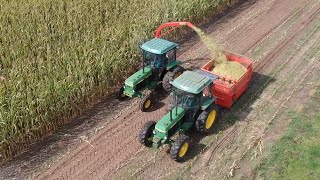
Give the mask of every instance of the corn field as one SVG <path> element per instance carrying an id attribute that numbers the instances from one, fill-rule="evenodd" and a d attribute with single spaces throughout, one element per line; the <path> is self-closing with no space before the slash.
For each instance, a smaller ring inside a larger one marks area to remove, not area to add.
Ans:
<path id="1" fill-rule="evenodd" d="M 72 1 L 66 0 L 32 0 L 18 1 L 0 0 L 0 152 L 0 162 L 7 159 L 18 153 L 43 136 L 52 133 L 60 125 L 67 122 L 73 117 L 80 114 L 82 110 L 102 97 L 114 92 L 114 90 L 128 75 L 134 71 L 134 66 L 140 58 L 139 53 L 138 43 L 145 39 L 152 37 L 156 27 L 164 22 L 182 20 L 196 22 L 200 22 L 221 11 L 226 7 L 234 4 L 236 0 L 136 0 L 76 0 Z"/>

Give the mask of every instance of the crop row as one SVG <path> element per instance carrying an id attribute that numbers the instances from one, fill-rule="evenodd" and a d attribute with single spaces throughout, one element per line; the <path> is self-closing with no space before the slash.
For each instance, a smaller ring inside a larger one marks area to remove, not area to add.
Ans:
<path id="1" fill-rule="evenodd" d="M 220 12 L 226 7 L 234 4 L 236 0 L 143 0 L 76 0 L 72 1 L 64 0 L 36 0 L 16 1 L 0 0 L 0 161 L 10 158 L 17 153 L 45 135 L 55 131 L 59 125 L 65 123 L 78 114 L 91 103 L 95 102 L 102 97 L 110 94 L 129 74 L 133 72 L 140 57 L 139 53 L 138 44 L 144 40 L 151 37 L 156 27 L 162 23 L 169 21 L 184 20 L 198 22 L 205 20 Z"/>

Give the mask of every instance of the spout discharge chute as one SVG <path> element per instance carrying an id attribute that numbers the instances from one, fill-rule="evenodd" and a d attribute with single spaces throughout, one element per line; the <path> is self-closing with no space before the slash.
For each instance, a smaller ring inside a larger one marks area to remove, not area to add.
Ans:
<path id="1" fill-rule="evenodd" d="M 159 38 L 164 35 L 168 34 L 173 31 L 177 28 L 181 26 L 187 26 L 193 29 L 196 29 L 196 27 L 192 24 L 189 22 L 168 22 L 163 24 L 158 27 L 155 33 L 155 37 L 158 38 Z M 165 28 L 167 27 L 173 27 L 167 31 L 162 33 L 161 31 Z"/>

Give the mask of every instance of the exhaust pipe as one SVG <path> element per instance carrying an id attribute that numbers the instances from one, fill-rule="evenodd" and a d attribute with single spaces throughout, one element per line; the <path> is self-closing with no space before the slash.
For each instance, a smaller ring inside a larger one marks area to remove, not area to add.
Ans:
<path id="1" fill-rule="evenodd" d="M 142 65 L 143 73 L 145 73 L 144 68 L 145 70 L 145 66 L 144 61 Z"/>

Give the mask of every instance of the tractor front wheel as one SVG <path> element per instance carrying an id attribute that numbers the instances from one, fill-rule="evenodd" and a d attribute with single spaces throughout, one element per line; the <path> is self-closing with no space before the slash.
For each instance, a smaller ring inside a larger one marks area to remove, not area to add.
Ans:
<path id="1" fill-rule="evenodd" d="M 150 122 L 145 123 L 144 127 L 141 130 L 139 136 L 139 140 L 141 144 L 147 147 L 151 147 L 152 146 L 153 138 L 153 131 L 155 128 L 156 122 L 152 121 L 148 121 Z"/>
<path id="2" fill-rule="evenodd" d="M 170 157 L 174 160 L 178 162 L 179 162 L 183 161 L 190 147 L 191 143 L 190 138 L 187 136 L 183 134 L 173 143 L 173 144 L 170 150 Z"/>
<path id="3" fill-rule="evenodd" d="M 163 89 L 167 92 L 170 92 L 172 89 L 172 85 L 169 83 L 181 75 L 185 70 L 184 68 L 180 66 L 176 66 L 172 72 L 170 71 L 167 72 L 164 77 L 162 81 L 162 85 Z"/>
<path id="4" fill-rule="evenodd" d="M 140 102 L 140 105 L 139 106 L 141 111 L 144 112 L 149 111 L 153 104 L 152 96 L 153 95 L 149 94 L 145 96 L 144 96 Z"/>
<path id="5" fill-rule="evenodd" d="M 203 111 L 201 113 L 197 119 L 195 125 L 198 132 L 203 133 L 209 133 L 212 129 L 214 125 L 218 118 L 219 111 L 218 106 L 214 105 L 216 106 L 210 108 L 210 107 Z"/>
<path id="6" fill-rule="evenodd" d="M 116 98 L 121 101 L 126 99 L 127 97 L 124 93 L 124 87 L 121 87 L 116 93 Z"/>

